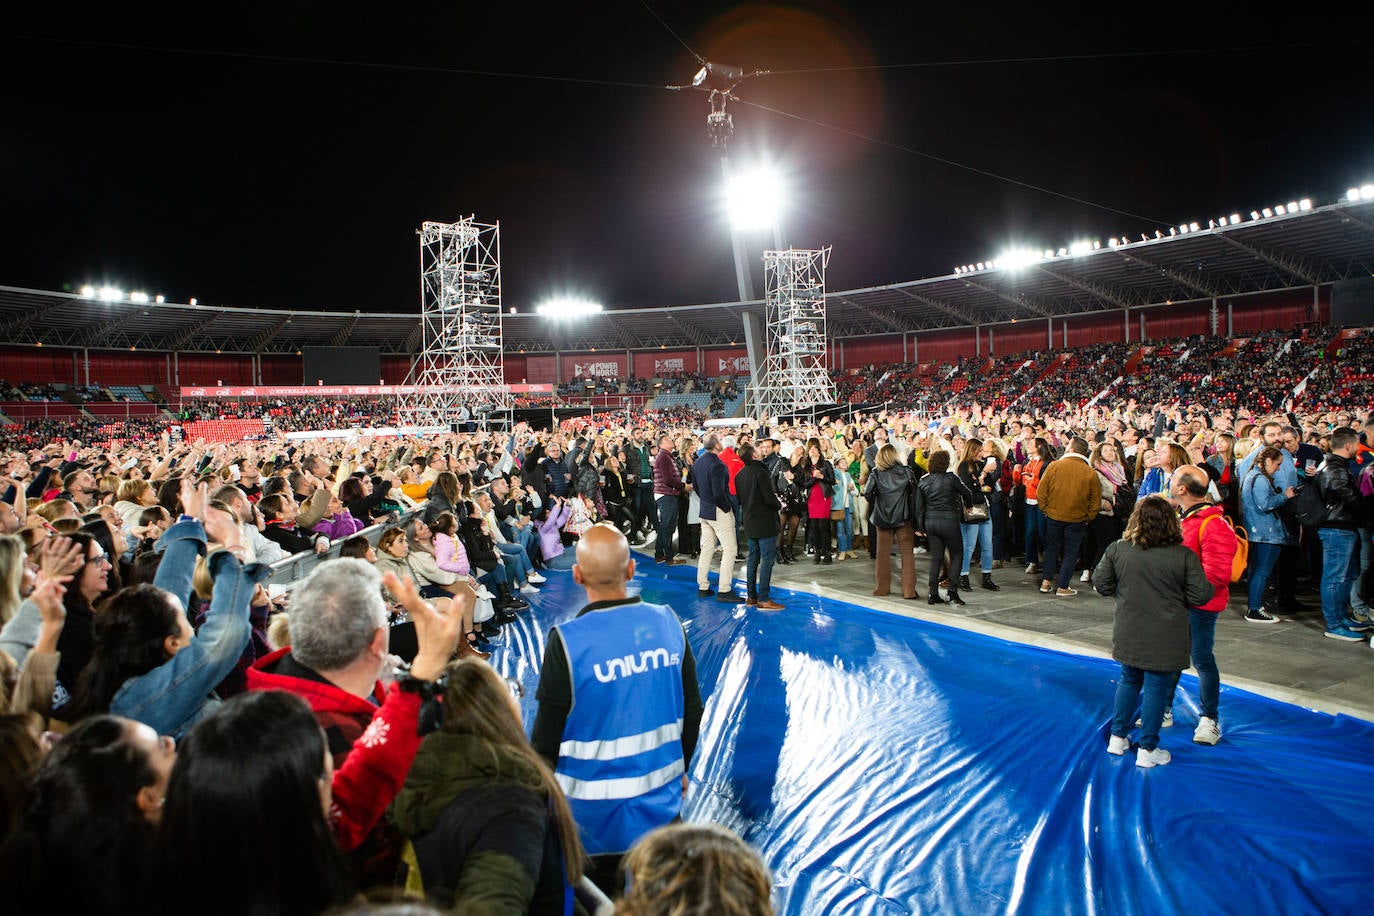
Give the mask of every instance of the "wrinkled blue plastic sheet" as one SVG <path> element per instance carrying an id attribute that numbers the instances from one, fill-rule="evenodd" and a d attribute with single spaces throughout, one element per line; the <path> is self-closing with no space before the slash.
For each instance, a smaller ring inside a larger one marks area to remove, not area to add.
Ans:
<path id="1" fill-rule="evenodd" d="M 1374 910 L 1374 724 L 1322 714 L 1222 686 L 1223 741 L 1213 748 L 1190 743 L 1197 715 L 1195 678 L 1183 677 L 1175 707 L 1178 724 L 1161 737 L 1174 762 L 1150 771 L 1104 752 L 1118 667 L 1112 662 L 1030 647 L 798 592 L 773 591 L 786 610 L 770 614 L 696 597 L 693 568 L 644 564 L 631 589 L 674 608 L 686 624 L 706 705 L 685 816 L 729 826 L 759 849 L 773 873 L 779 914 L 1039 913 L 1368 913 Z M 491 661 L 523 686 L 526 726 L 533 722 L 538 671 L 548 627 L 575 614 L 586 599 L 567 573 L 549 572 L 549 580 Z"/>

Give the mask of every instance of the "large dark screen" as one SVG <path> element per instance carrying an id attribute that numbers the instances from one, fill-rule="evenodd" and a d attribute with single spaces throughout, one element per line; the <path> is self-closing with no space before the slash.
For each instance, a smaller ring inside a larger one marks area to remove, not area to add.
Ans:
<path id="1" fill-rule="evenodd" d="M 1357 326 L 1368 326 L 1374 323 L 1374 278 L 1364 277 L 1334 283 L 1331 305 L 1331 322 L 1336 325 Z"/>
<path id="2" fill-rule="evenodd" d="M 303 366 L 303 384 L 310 386 L 319 384 L 330 385 L 377 385 L 381 377 L 380 349 L 376 347 L 317 347 L 302 348 Z"/>

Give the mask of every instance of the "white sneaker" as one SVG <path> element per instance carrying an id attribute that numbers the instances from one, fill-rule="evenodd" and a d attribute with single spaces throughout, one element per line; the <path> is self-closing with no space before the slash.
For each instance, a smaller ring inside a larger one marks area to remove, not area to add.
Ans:
<path id="1" fill-rule="evenodd" d="M 518 590 L 523 594 L 530 595 L 539 594 L 539 589 L 533 585 L 527 583 Z"/>
<path id="2" fill-rule="evenodd" d="M 1085 569 L 1082 573 L 1080 578 L 1080 582 L 1085 583 L 1089 582 L 1090 578 L 1090 571 Z"/>
<path id="3" fill-rule="evenodd" d="M 1029 575 L 1033 573 L 1035 568 L 1035 564 L 1028 564 L 1025 570 L 1025 574 Z"/>
<path id="4" fill-rule="evenodd" d="M 1120 756 L 1124 754 L 1129 749 L 1130 745 L 1129 737 L 1120 737 L 1113 735 L 1109 737 L 1109 743 L 1107 749 L 1109 754 Z"/>
<path id="5" fill-rule="evenodd" d="M 1173 714 L 1171 709 L 1166 709 L 1161 724 L 1160 728 L 1168 728 L 1173 726 L 1174 722 Z M 1141 719 L 1138 718 L 1135 723 L 1136 727 L 1140 727 L 1142 723 Z"/>
<path id="6" fill-rule="evenodd" d="M 1216 719 L 1204 716 L 1200 718 L 1199 723 L 1193 735 L 1193 742 L 1198 744 L 1211 745 L 1217 744 L 1222 734 Z"/>
<path id="7" fill-rule="evenodd" d="M 536 584 L 536 585 L 545 583 L 547 579 L 536 571 L 531 571 L 527 576 L 527 582 Z"/>
<path id="8" fill-rule="evenodd" d="M 1136 766 L 1143 768 L 1149 768 L 1168 764 L 1171 759 L 1171 754 L 1160 746 L 1152 751 L 1141 749 L 1137 753 Z"/>

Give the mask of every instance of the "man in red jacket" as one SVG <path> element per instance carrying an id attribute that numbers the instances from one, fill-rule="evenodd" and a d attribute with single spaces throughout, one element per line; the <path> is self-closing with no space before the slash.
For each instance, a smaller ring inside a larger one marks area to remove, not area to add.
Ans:
<path id="1" fill-rule="evenodd" d="M 436 683 L 455 649 L 462 630 L 460 607 L 438 608 L 422 600 L 409 578 L 401 582 L 392 572 L 383 577 L 365 560 L 342 558 L 321 565 L 291 594 L 290 625 L 291 646 L 260 659 L 247 671 L 248 690 L 280 689 L 306 699 L 325 733 L 334 762 L 330 823 L 341 849 L 366 863 L 367 872 L 385 872 L 384 860 L 399 854 L 399 843 L 388 842 L 390 831 L 379 830 L 382 815 L 400 790 L 419 746 L 418 721 L 422 703 L 440 691 Z M 414 623 L 419 648 L 408 674 L 384 686 L 379 679 L 389 662 L 389 627 L 381 587 L 400 599 Z M 460 581 L 458 602 L 475 602 L 475 593 Z"/>
<path id="2" fill-rule="evenodd" d="M 1197 466 L 1187 465 L 1176 469 L 1170 481 L 1170 498 L 1180 508 L 1184 545 L 1198 555 L 1208 580 L 1215 588 L 1213 599 L 1190 611 L 1191 659 L 1198 675 L 1200 716 L 1193 738 L 1196 744 L 1216 745 L 1221 736 L 1218 714 L 1219 692 L 1219 672 L 1213 651 L 1216 620 L 1229 601 L 1229 587 L 1234 556 L 1238 548 L 1236 535 L 1220 508 L 1208 499 L 1209 477 Z M 1172 722 L 1171 710 L 1166 713 L 1166 725 Z"/>

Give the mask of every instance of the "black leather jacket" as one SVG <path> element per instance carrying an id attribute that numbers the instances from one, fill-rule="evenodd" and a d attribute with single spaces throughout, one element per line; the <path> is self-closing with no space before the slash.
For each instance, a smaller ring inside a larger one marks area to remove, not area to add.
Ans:
<path id="1" fill-rule="evenodd" d="M 918 531 L 923 531 L 928 520 L 938 515 L 961 520 L 964 507 L 974 505 L 974 495 L 957 475 L 951 472 L 924 475 L 916 486 L 914 521 Z"/>
<path id="2" fill-rule="evenodd" d="M 1349 467 L 1348 459 L 1328 452 L 1317 474 L 1316 481 L 1327 509 L 1326 516 L 1320 527 L 1356 530 L 1361 525 L 1361 501 L 1356 479 Z"/>
<path id="3" fill-rule="evenodd" d="M 883 529 L 896 529 L 911 521 L 908 502 L 912 479 L 910 469 L 902 465 L 895 465 L 887 469 L 875 469 L 870 472 L 863 494 L 868 501 L 870 509 L 869 521 L 872 526 Z"/>

